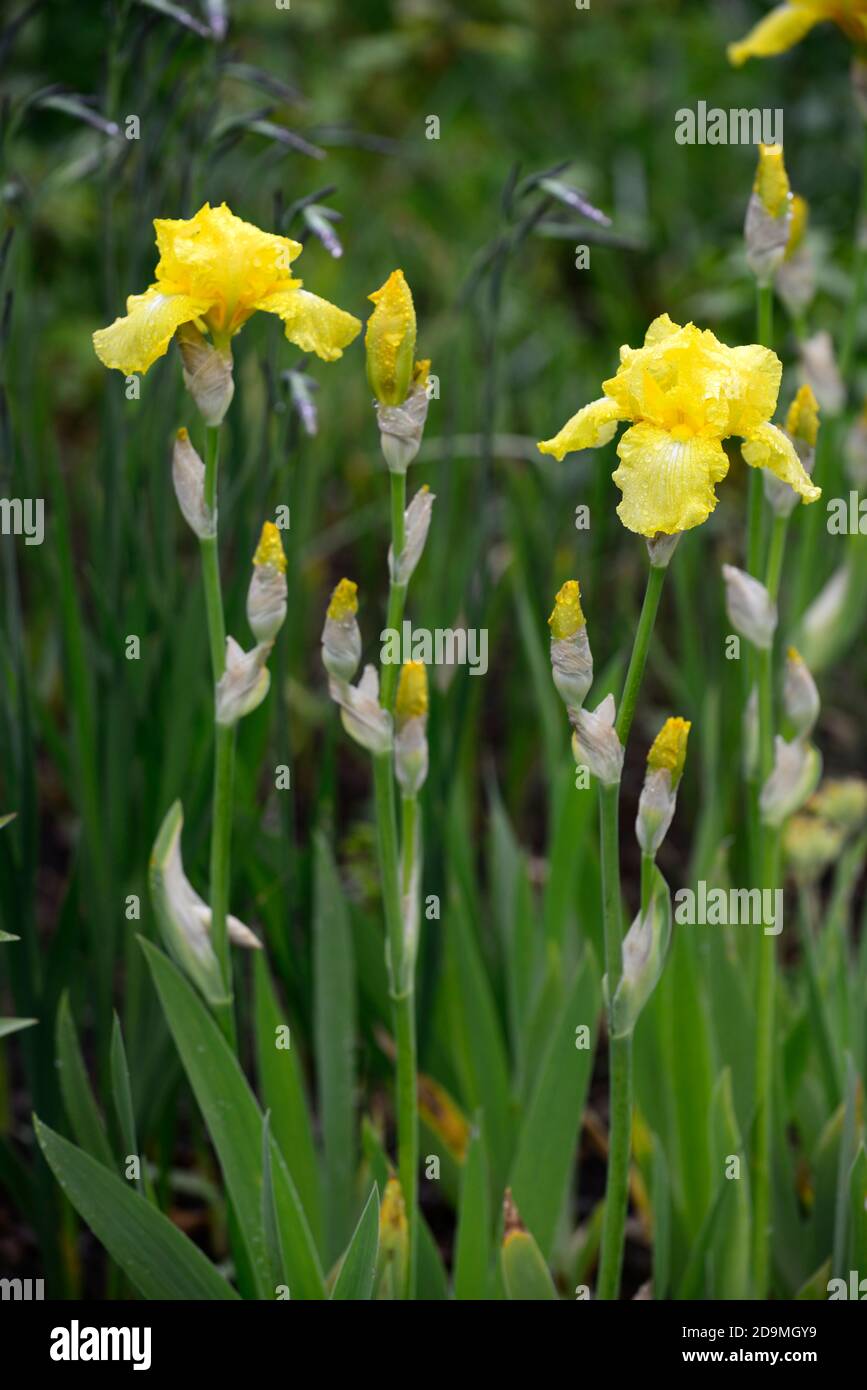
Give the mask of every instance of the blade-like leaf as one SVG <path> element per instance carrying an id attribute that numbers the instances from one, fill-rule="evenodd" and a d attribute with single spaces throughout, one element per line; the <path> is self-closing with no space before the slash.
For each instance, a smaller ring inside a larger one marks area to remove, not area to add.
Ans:
<path id="1" fill-rule="evenodd" d="M 380 1213 L 378 1190 L 374 1184 L 342 1262 L 331 1296 L 332 1300 L 369 1300 L 372 1296 L 378 1254 Z"/>
<path id="2" fill-rule="evenodd" d="M 34 1118 L 35 1132 L 45 1158 L 68 1199 L 145 1299 L 181 1301 L 237 1299 L 237 1293 L 192 1242 L 172 1222 L 89 1155 Z"/>
<path id="3" fill-rule="evenodd" d="M 105 1126 L 92 1092 L 82 1056 L 70 1008 L 68 994 L 65 990 L 58 1006 L 56 1034 L 57 1063 L 64 1106 L 75 1136 L 82 1148 L 93 1157 L 110 1169 L 115 1169 L 115 1162 L 107 1136 Z"/>
<path id="4" fill-rule="evenodd" d="M 484 1300 L 486 1295 L 491 1253 L 491 1220 L 487 1163 L 481 1126 L 477 1124 L 470 1139 L 463 1171 L 454 1263 L 454 1285 L 455 1297 L 460 1300 Z"/>

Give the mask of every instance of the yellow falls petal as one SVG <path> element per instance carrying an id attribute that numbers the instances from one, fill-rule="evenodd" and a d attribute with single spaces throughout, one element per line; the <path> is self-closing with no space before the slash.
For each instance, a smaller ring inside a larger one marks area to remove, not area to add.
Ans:
<path id="1" fill-rule="evenodd" d="M 300 288 L 275 291 L 257 302 L 254 308 L 277 314 L 284 321 L 286 338 L 304 351 L 314 353 L 325 361 L 334 361 L 341 357 L 343 351 L 357 336 L 363 326 L 358 319 L 322 298 Z"/>
<path id="2" fill-rule="evenodd" d="M 621 462 L 612 477 L 624 496 L 616 511 L 622 522 L 630 530 L 649 537 L 661 532 L 671 534 L 690 529 L 703 523 L 716 506 L 715 484 L 727 474 L 728 460 L 718 439 L 695 435 L 681 440 L 657 426 L 642 421 L 631 427 L 620 439 L 617 452 Z"/>
<path id="3" fill-rule="evenodd" d="M 553 438 L 537 443 L 539 451 L 562 460 L 566 453 L 593 447 L 600 447 L 610 442 L 616 430 L 617 423 L 625 417 L 618 403 L 604 396 L 586 405 L 573 416 Z"/>
<path id="4" fill-rule="evenodd" d="M 750 466 L 769 469 L 774 475 L 792 487 L 807 504 L 821 497 L 821 489 L 813 484 L 803 467 L 789 438 L 778 428 L 771 424 L 763 424 L 746 438 L 742 446 L 742 454 L 745 461 Z"/>
<path id="5" fill-rule="evenodd" d="M 762 19 L 743 40 L 730 44 L 727 49 L 728 60 L 735 66 L 740 66 L 750 58 L 775 56 L 794 46 L 818 23 L 823 19 L 831 17 L 823 6 L 797 3 L 778 6 Z"/>
<path id="6" fill-rule="evenodd" d="M 761 424 L 769 420 L 776 406 L 782 374 L 782 364 L 774 352 L 758 344 L 750 344 L 726 350 L 730 357 L 730 371 L 723 389 L 728 406 L 728 418 L 723 437 L 733 434 L 742 435 L 750 434 Z"/>
<path id="7" fill-rule="evenodd" d="M 97 355 L 105 366 L 120 370 L 126 374 L 145 373 L 155 360 L 165 353 L 174 334 L 181 325 L 201 316 L 209 307 L 208 301 L 183 294 L 172 294 L 156 283 L 143 294 L 130 296 L 127 301 L 128 315 L 116 319 L 113 324 L 93 334 L 93 344 Z"/>

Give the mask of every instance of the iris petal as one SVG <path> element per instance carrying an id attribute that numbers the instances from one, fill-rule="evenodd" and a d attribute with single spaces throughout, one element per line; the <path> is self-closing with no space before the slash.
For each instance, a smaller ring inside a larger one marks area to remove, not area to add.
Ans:
<path id="1" fill-rule="evenodd" d="M 134 373 L 144 374 L 157 358 L 164 355 L 177 328 L 199 317 L 208 310 L 210 301 L 180 293 L 168 293 L 162 285 L 156 284 L 140 295 L 131 295 L 127 301 L 128 314 L 115 320 L 113 324 L 94 333 L 93 341 L 96 354 L 106 367 L 118 369 L 128 375 Z"/>
<path id="2" fill-rule="evenodd" d="M 612 477 L 624 496 L 616 512 L 627 529 L 649 537 L 659 533 L 673 534 L 702 524 L 714 509 L 717 501 L 713 486 L 724 477 L 728 469 L 728 459 L 718 439 L 695 435 L 680 441 L 666 429 L 642 421 L 625 432 L 619 442 L 617 451 L 621 462 Z"/>

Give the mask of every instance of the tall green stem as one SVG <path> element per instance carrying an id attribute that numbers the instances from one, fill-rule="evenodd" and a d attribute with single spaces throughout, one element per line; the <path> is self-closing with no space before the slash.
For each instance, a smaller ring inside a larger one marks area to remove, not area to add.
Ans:
<path id="1" fill-rule="evenodd" d="M 860 198 L 855 230 L 854 245 L 853 280 L 841 345 L 839 363 L 840 371 L 845 382 L 851 368 L 857 334 L 858 320 L 867 269 L 867 197 L 867 122 L 865 120 L 862 135 L 862 168 Z"/>
<path id="2" fill-rule="evenodd" d="M 404 991 L 394 1000 L 397 1052 L 398 1162 L 400 1180 L 408 1215 L 409 1235 L 407 1298 L 415 1298 L 418 1239 L 418 1165 L 419 1161 L 415 997 L 414 966 L 404 961 Z M 403 900 L 408 901 L 413 889 L 417 840 L 417 800 L 415 796 L 403 796 L 402 801 L 401 861 L 401 889 Z"/>
<path id="3" fill-rule="evenodd" d="M 750 468 L 748 508 L 747 569 L 751 575 L 758 576 L 762 567 L 763 484 L 761 468 Z M 773 286 L 759 285 L 757 291 L 757 342 L 770 349 L 773 343 Z"/>
<path id="4" fill-rule="evenodd" d="M 232 999 L 233 988 L 227 926 L 229 899 L 231 832 L 235 746 L 235 728 L 215 725 L 215 750 L 210 861 L 210 902 L 212 913 L 212 942 L 220 968 L 228 1002 L 215 1010 L 224 1035 L 235 1046 L 235 1029 Z M 225 624 L 219 566 L 217 534 L 200 541 L 210 651 L 214 690 L 225 670 Z M 206 448 L 204 496 L 206 505 L 216 517 L 220 434 L 218 426 L 206 428 Z"/>
<path id="5" fill-rule="evenodd" d="M 406 474 L 390 472 L 391 535 L 393 561 L 395 566 L 403 553 L 405 541 Z M 386 627 L 399 633 L 403 619 L 407 586 L 390 581 Z M 381 702 L 384 708 L 392 711 L 396 692 L 400 663 L 391 663 L 385 666 L 382 677 Z"/>
<path id="6" fill-rule="evenodd" d="M 615 1038 L 609 1012 L 609 1146 L 604 1219 L 597 1290 L 598 1299 L 617 1299 L 620 1287 L 628 1197 L 632 1101 L 632 1034 Z M 600 826 L 604 936 L 609 1009 L 622 975 L 622 928 L 619 847 L 619 783 L 600 788 Z M 664 567 L 651 567 L 615 725 L 621 744 L 626 745 L 632 724 L 666 571 Z M 642 899 L 645 879 L 650 875 L 642 869 Z"/>

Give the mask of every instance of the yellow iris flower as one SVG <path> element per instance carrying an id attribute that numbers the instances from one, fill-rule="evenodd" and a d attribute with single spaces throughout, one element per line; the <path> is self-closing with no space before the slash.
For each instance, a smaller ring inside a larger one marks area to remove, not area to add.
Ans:
<path id="1" fill-rule="evenodd" d="M 758 23 L 743 40 L 729 45 L 727 51 L 730 62 L 738 67 L 750 58 L 775 56 L 793 47 L 817 24 L 824 21 L 832 21 L 857 45 L 867 44 L 867 0 L 790 0 L 790 2 L 777 6 Z"/>
<path id="2" fill-rule="evenodd" d="M 794 488 L 806 503 L 816 500 L 822 492 L 811 483 L 788 437 L 770 422 L 777 400 L 783 366 L 773 352 L 759 344 L 729 348 L 711 333 L 692 324 L 678 326 L 666 313 L 651 323 L 642 348 L 621 347 L 621 363 L 616 375 L 603 383 L 604 396 L 579 410 L 553 438 L 539 444 L 540 451 L 562 459 L 567 452 L 608 444 L 621 421 L 632 422 L 616 447 L 621 464 L 612 477 L 624 496 L 616 511 L 625 527 L 647 537 L 684 531 L 703 523 L 716 506 L 715 485 L 725 477 L 729 464 L 721 442 L 730 435 L 743 437 L 742 454 L 748 465 L 767 468 Z"/>
<path id="3" fill-rule="evenodd" d="M 213 209 L 207 203 L 189 220 L 155 219 L 154 224 L 159 257 L 154 282 L 143 294 L 129 296 L 126 315 L 93 335 L 95 353 L 106 366 L 127 373 L 144 373 L 165 352 L 178 328 L 192 322 L 203 332 L 209 331 L 216 348 L 227 351 L 231 338 L 256 310 L 274 313 L 283 320 L 287 338 L 306 352 L 312 352 L 327 361 L 337 360 L 362 328 L 357 318 L 302 288 L 302 281 L 291 276 L 291 265 L 303 247 L 289 238 L 267 233 L 235 216 L 225 204 Z"/>

